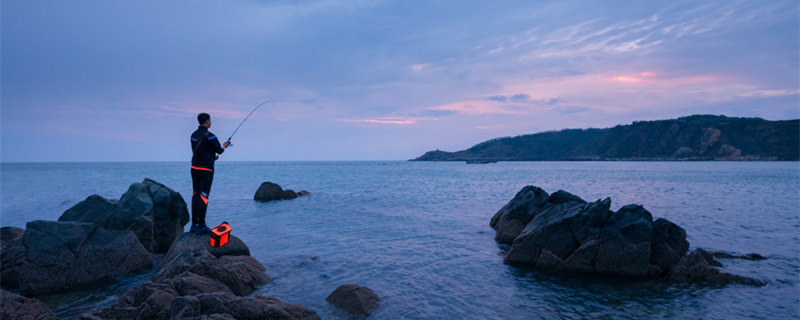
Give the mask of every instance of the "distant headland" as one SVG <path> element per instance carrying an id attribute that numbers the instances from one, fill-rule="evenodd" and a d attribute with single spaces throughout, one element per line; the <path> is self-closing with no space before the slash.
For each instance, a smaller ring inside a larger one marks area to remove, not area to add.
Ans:
<path id="1" fill-rule="evenodd" d="M 722 115 L 692 115 L 668 120 L 640 121 L 608 128 L 568 129 L 492 139 L 478 144 L 466 150 L 451 152 L 437 150 L 428 152 L 412 161 L 528 161 L 635 160 L 677 161 L 686 160 L 800 160 L 800 119 L 775 121 L 753 118 L 729 117 Z"/>

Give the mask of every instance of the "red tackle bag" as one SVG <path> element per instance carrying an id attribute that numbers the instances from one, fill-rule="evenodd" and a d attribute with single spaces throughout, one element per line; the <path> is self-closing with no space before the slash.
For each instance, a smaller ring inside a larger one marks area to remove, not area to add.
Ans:
<path id="1" fill-rule="evenodd" d="M 215 227 L 211 229 L 210 240 L 210 245 L 213 247 L 220 247 L 224 245 L 228 242 L 231 229 L 230 225 L 226 222 L 222 222 L 222 223 Z"/>

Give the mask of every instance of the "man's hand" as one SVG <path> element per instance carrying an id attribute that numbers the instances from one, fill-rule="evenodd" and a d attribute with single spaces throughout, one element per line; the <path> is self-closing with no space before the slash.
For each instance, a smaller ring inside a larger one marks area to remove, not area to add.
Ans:
<path id="1" fill-rule="evenodd" d="M 222 148 L 227 148 L 230 144 L 230 142 L 226 141 L 227 142 L 223 143 Z"/>
<path id="2" fill-rule="evenodd" d="M 219 156 L 217 155 L 215 155 L 215 160 L 218 160 L 219 158 Z"/>

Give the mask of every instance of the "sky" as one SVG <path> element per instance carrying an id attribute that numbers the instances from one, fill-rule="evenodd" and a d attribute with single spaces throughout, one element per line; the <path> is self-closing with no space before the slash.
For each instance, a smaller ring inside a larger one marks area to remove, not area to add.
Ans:
<path id="1" fill-rule="evenodd" d="M 718 114 L 779 120 L 800 118 L 798 1 L 361 1 L 357 0 L 281 1 L 67 1 L 3 0 L 0 94 L 0 160 L 8 162 L 190 161 L 189 135 L 197 128 L 196 114 L 207 111 L 212 117 L 212 131 L 225 141 L 253 107 L 270 100 L 249 119 L 232 139 L 234 145 L 221 156 L 222 161 L 365 160 L 406 160 L 435 149 L 458 151 L 492 138 L 568 128 L 601 128 L 643 120 L 669 119 L 694 114 Z"/>

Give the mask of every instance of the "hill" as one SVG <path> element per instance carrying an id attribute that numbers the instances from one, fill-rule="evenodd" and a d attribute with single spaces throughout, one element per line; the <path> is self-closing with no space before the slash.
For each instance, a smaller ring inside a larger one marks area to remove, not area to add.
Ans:
<path id="1" fill-rule="evenodd" d="M 800 156 L 800 119 L 775 121 L 770 121 L 759 118 L 744 118 L 713 115 L 693 115 L 676 119 L 649 121 L 636 121 L 631 124 L 601 129 L 569 129 L 493 139 L 478 144 L 468 149 L 456 152 L 430 151 L 411 161 L 454 161 L 477 160 L 512 161 L 562 160 L 798 160 Z"/>

